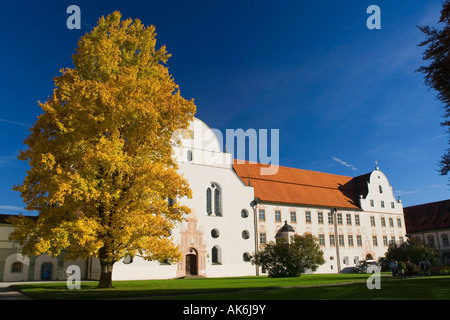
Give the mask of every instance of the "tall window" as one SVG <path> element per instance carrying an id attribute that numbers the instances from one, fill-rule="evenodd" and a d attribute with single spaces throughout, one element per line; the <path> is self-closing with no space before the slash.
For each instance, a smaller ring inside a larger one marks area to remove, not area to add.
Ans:
<path id="1" fill-rule="evenodd" d="M 353 239 L 353 235 L 348 235 L 348 245 L 350 246 L 354 246 Z"/>
<path id="2" fill-rule="evenodd" d="M 338 236 L 339 246 L 344 246 L 344 237 L 343 235 L 340 235 Z"/>
<path id="3" fill-rule="evenodd" d="M 402 227 L 402 223 L 401 218 L 397 218 L 397 223 L 398 227 Z"/>
<path id="4" fill-rule="evenodd" d="M 389 218 L 389 225 L 390 227 L 394 227 L 393 218 Z"/>
<path id="5" fill-rule="evenodd" d="M 260 233 L 259 236 L 260 240 L 260 244 L 266 244 L 266 233 Z"/>
<path id="6" fill-rule="evenodd" d="M 337 223 L 340 225 L 344 224 L 343 223 L 342 215 L 343 214 L 339 213 L 337 215 Z"/>
<path id="7" fill-rule="evenodd" d="M 222 197 L 220 188 L 217 184 L 213 183 L 211 183 L 211 185 L 207 188 L 206 193 L 206 206 L 207 214 L 210 215 L 214 213 L 217 216 L 222 216 L 222 201 L 221 197 Z"/>
<path id="8" fill-rule="evenodd" d="M 261 221 L 265 221 L 265 209 L 259 209 L 259 220 Z"/>
<path id="9" fill-rule="evenodd" d="M 346 214 L 346 219 L 347 225 L 351 225 L 352 223 L 351 218 L 351 214 Z"/>
<path id="10" fill-rule="evenodd" d="M 372 236 L 373 241 L 373 245 L 376 246 L 378 246 L 377 237 L 378 236 Z"/>
<path id="11" fill-rule="evenodd" d="M 333 246 L 335 245 L 335 239 L 334 235 L 330 234 L 329 237 L 330 245 Z"/>
<path id="12" fill-rule="evenodd" d="M 324 246 L 325 244 L 325 236 L 322 234 L 320 234 L 319 237 L 319 244 L 320 246 Z"/>
<path id="13" fill-rule="evenodd" d="M 296 213 L 295 211 L 291 211 L 290 214 L 290 218 L 291 222 L 295 223 L 297 222 L 296 217 Z"/>
<path id="14" fill-rule="evenodd" d="M 279 222 L 280 220 L 281 222 L 281 211 L 279 210 L 275 210 L 275 221 Z"/>
<path id="15" fill-rule="evenodd" d="M 330 211 L 330 213 L 328 213 L 328 222 L 329 224 L 333 224 L 333 215 Z"/>
<path id="16" fill-rule="evenodd" d="M 362 246 L 362 236 L 361 235 L 357 235 L 357 246 Z"/>
<path id="17" fill-rule="evenodd" d="M 212 263 L 213 264 L 221 264 L 222 259 L 221 258 L 221 250 L 219 246 L 214 246 L 211 251 Z"/>
<path id="18" fill-rule="evenodd" d="M 307 223 L 311 223 L 311 213 L 310 211 L 306 211 L 305 214 L 305 222 Z"/>
<path id="19" fill-rule="evenodd" d="M 374 216 L 371 216 L 370 218 L 371 226 L 375 226 L 375 220 Z"/>
<path id="20" fill-rule="evenodd" d="M 360 218 L 359 214 L 356 214 L 355 217 L 355 225 L 360 225 Z"/>
<path id="21" fill-rule="evenodd" d="M 323 222 L 323 212 L 318 212 L 318 222 L 319 224 L 323 224 L 324 220 Z"/>
<path id="22" fill-rule="evenodd" d="M 211 188 L 208 187 L 206 193 L 206 202 L 207 214 L 210 215 L 212 214 L 212 193 Z"/>

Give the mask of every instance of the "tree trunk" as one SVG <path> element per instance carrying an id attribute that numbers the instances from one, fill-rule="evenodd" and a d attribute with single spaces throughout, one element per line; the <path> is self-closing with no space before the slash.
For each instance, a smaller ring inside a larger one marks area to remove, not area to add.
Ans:
<path id="1" fill-rule="evenodd" d="M 112 288 L 112 274 L 114 262 L 110 261 L 110 260 L 106 253 L 107 251 L 105 247 L 102 247 L 99 251 L 100 264 L 101 268 L 100 280 L 99 281 L 98 288 Z"/>

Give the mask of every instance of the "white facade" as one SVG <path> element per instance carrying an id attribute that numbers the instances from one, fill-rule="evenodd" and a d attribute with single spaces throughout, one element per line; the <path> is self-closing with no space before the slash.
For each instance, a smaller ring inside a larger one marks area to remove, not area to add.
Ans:
<path id="1" fill-rule="evenodd" d="M 157 262 L 147 262 L 137 256 L 130 265 L 120 262 L 114 264 L 113 280 L 136 279 L 159 279 L 181 277 L 188 275 L 198 275 L 208 277 L 239 276 L 255 275 L 255 268 L 249 261 L 245 261 L 244 256 L 249 256 L 255 252 L 254 235 L 254 224 L 251 203 L 253 199 L 253 188 L 245 185 L 232 169 L 232 154 L 221 152 L 221 146 L 213 132 L 206 124 L 196 118 L 188 130 L 180 133 L 182 146 L 174 148 L 174 155 L 178 160 L 180 173 L 188 180 L 193 194 L 192 199 L 176 199 L 191 208 L 192 212 L 188 215 L 187 220 L 180 225 L 172 233 L 174 240 L 180 247 L 183 257 L 182 261 L 175 265 L 162 264 Z M 209 206 L 206 202 L 210 191 Z"/>
<path id="2" fill-rule="evenodd" d="M 249 263 L 248 258 L 270 241 L 275 241 L 275 236 L 286 220 L 294 229 L 296 234 L 310 233 L 319 238 L 326 263 L 318 268 L 318 273 L 335 273 L 350 270 L 358 261 L 370 258 L 375 259 L 384 256 L 390 241 L 406 241 L 402 203 L 395 198 L 387 177 L 377 168 L 371 173 L 364 176 L 359 203 L 353 209 L 316 205 L 289 204 L 278 202 L 265 202 L 255 197 L 255 189 L 240 178 L 234 169 L 232 155 L 222 151 L 221 144 L 212 130 L 202 121 L 195 119 L 187 130 L 176 134 L 182 145 L 174 147 L 174 156 L 178 161 L 180 173 L 187 179 L 193 194 L 192 199 L 176 199 L 191 208 L 192 213 L 172 231 L 173 240 L 179 247 L 183 257 L 179 263 L 173 264 L 146 261 L 138 256 L 114 263 L 113 280 L 164 279 L 196 275 L 208 277 L 245 276 L 265 273 Z M 29 258 L 21 256 L 16 245 L 7 241 L 6 225 L 0 225 L 0 244 L 4 259 L 0 255 L 0 273 L 3 268 L 3 281 L 30 280 L 41 280 L 44 274 L 43 267 L 52 265 L 52 270 L 65 270 L 70 263 L 43 255 L 32 260 L 31 264 Z M 80 266 L 83 278 L 99 279 L 100 267 L 97 259 L 75 262 Z M 12 264 L 19 261 L 23 264 L 22 272 L 13 274 Z M 50 279 L 61 278 L 54 271 Z"/>

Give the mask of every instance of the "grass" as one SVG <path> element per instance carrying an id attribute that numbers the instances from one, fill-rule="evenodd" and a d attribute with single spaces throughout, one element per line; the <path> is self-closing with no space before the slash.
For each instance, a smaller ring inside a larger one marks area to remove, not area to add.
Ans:
<path id="1" fill-rule="evenodd" d="M 421 277 L 405 279 L 395 279 L 385 274 L 381 279 L 381 289 L 369 290 L 366 285 L 366 281 L 369 275 L 363 274 L 306 274 L 296 278 L 287 278 L 249 277 L 190 279 L 157 280 L 135 281 L 114 281 L 112 289 L 96 289 L 97 282 L 82 282 L 81 290 L 68 290 L 65 282 L 58 283 L 54 282 L 34 284 L 14 285 L 16 289 L 37 299 L 130 299 L 173 300 L 178 299 L 201 300 L 291 300 L 306 299 L 310 300 L 321 299 L 361 299 L 365 300 L 380 299 L 450 299 L 450 276 Z"/>

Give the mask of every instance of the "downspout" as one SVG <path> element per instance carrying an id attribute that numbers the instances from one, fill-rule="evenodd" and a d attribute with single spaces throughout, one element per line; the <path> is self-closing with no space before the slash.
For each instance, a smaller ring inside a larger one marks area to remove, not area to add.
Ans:
<path id="1" fill-rule="evenodd" d="M 338 273 L 342 272 L 341 271 L 340 260 L 339 246 L 339 242 L 337 226 L 337 210 L 335 207 L 333 211 L 334 219 L 335 238 L 336 255 L 337 259 L 337 263 Z"/>
<path id="2" fill-rule="evenodd" d="M 255 245 L 255 255 L 258 251 L 258 240 L 259 236 L 257 232 L 257 217 L 256 213 L 257 209 L 257 203 L 256 199 L 254 200 L 253 200 L 251 204 L 252 204 L 254 217 L 254 233 L 255 237 L 254 241 Z M 256 276 L 259 276 L 259 265 L 255 264 L 256 272 Z"/>

